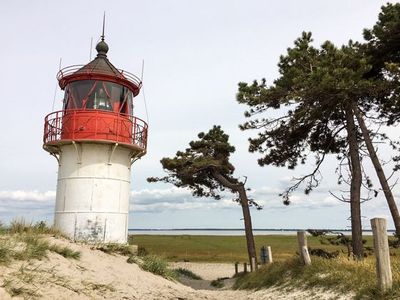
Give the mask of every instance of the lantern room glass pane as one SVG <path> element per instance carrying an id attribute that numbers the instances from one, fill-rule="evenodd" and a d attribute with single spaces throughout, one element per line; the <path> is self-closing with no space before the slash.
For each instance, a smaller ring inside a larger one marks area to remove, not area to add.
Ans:
<path id="1" fill-rule="evenodd" d="M 132 100 L 133 100 L 132 92 L 127 88 L 121 85 L 115 83 L 97 80 L 83 80 L 81 81 L 73 82 L 68 85 L 65 90 L 64 103 L 64 109 L 95 109 L 113 111 L 117 113 L 132 114 L 133 104 Z"/>

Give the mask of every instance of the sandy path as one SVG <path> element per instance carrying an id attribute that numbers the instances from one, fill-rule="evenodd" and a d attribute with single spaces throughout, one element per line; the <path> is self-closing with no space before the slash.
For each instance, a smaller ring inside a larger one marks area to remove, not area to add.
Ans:
<path id="1" fill-rule="evenodd" d="M 176 268 L 184 268 L 189 270 L 206 280 L 214 280 L 218 278 L 228 277 L 232 277 L 235 273 L 235 269 L 234 264 L 222 263 L 205 263 L 183 262 L 175 262 L 169 264 L 171 268 L 175 269 Z M 242 271 L 241 269 L 238 271 Z"/>

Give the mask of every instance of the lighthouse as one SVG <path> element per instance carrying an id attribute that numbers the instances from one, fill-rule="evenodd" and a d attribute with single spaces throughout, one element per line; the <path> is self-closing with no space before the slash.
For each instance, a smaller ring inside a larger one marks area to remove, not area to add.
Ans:
<path id="1" fill-rule="evenodd" d="M 58 172 L 54 226 L 74 241 L 84 241 L 92 243 L 127 243 L 131 171 L 131 167 L 134 162 L 146 153 L 148 126 L 143 120 L 133 116 L 133 98 L 139 94 L 142 83 L 138 77 L 128 72 L 116 68 L 107 57 L 109 48 L 102 34 L 101 41 L 96 45 L 97 57 L 85 65 L 74 65 L 61 69 L 57 75 L 59 86 L 64 92 L 63 109 L 49 114 L 45 117 L 43 148 L 58 160 Z"/>

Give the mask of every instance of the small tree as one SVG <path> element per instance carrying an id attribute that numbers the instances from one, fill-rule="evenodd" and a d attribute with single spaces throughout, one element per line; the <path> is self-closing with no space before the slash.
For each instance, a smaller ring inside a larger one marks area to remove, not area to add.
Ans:
<path id="1" fill-rule="evenodd" d="M 258 209 L 262 209 L 257 203 L 247 197 L 245 182 L 242 182 L 233 176 L 235 167 L 229 162 L 230 154 L 236 150 L 229 142 L 229 136 L 222 130 L 220 126 L 215 126 L 206 133 L 201 132 L 198 135 L 199 140 L 191 141 L 188 148 L 184 151 L 178 151 L 174 158 L 163 158 L 161 161 L 163 168 L 169 175 L 160 178 L 154 177 L 146 179 L 150 182 L 164 182 L 171 183 L 178 187 L 189 188 L 194 196 L 199 197 L 212 197 L 217 200 L 221 199 L 221 192 L 228 190 L 233 193 L 238 195 L 238 199 L 234 200 L 241 204 L 243 214 L 248 254 L 252 270 L 257 269 L 257 259 L 253 234 L 251 218 L 249 206 L 254 206 Z"/>

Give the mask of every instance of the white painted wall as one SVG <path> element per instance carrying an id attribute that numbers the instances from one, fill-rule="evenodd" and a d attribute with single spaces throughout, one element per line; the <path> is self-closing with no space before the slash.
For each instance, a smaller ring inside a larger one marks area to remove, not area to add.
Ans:
<path id="1" fill-rule="evenodd" d="M 60 146 L 60 164 L 58 174 L 55 214 L 55 226 L 73 240 L 78 241 L 113 243 L 127 243 L 127 238 L 129 205 L 130 183 L 131 150 L 118 145 L 114 150 L 114 144 L 77 143 Z"/>

